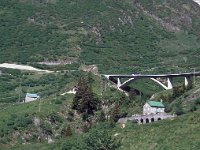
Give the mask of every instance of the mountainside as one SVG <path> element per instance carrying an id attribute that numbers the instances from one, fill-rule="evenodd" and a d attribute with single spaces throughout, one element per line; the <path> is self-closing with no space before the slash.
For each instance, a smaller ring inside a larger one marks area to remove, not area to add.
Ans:
<path id="1" fill-rule="evenodd" d="M 195 150 L 200 149 L 199 137 L 200 103 L 200 78 L 194 76 L 190 78 L 187 88 L 184 84 L 184 77 L 173 78 L 173 89 L 165 91 L 151 80 L 143 79 L 135 81 L 128 86 L 137 90 L 132 90 L 126 95 L 105 79 L 103 74 L 146 74 L 179 73 L 200 71 L 200 6 L 191 0 L 90 0 L 0 0 L 0 63 L 26 64 L 46 71 L 34 71 L 0 68 L 0 149 L 25 149 L 100 150 L 105 149 L 112 150 L 137 149 L 135 150 L 154 149 L 160 150 L 169 149 L 190 149 Z M 148 99 L 162 100 L 167 113 L 179 115 L 173 120 L 164 120 L 144 125 L 137 125 L 135 121 L 127 123 L 125 128 L 117 122 L 119 118 L 129 117 L 135 114 L 141 114 L 143 106 Z M 27 92 L 41 97 L 36 100 L 25 104 L 25 99 Z M 167 84 L 162 77 L 156 79 Z M 73 95 L 72 91 L 78 92 Z"/>
<path id="2" fill-rule="evenodd" d="M 189 67 L 198 68 L 198 51 L 200 46 L 199 41 L 199 33 L 200 13 L 199 6 L 192 1 L 185 0 L 181 1 L 175 0 L 170 0 L 162 1 L 158 0 L 148 1 L 144 0 L 140 1 L 134 0 L 117 1 L 102 0 L 104 1 L 94 0 L 79 0 L 73 1 L 67 0 L 19 0 L 5 1 L 1 0 L 0 27 L 0 34 L 2 35 L 0 39 L 0 62 L 11 62 L 24 63 L 48 61 L 69 61 L 78 65 L 85 64 L 97 64 L 101 73 L 121 73 L 139 71 L 143 72 L 151 70 L 159 65 L 159 67 L 155 70 L 160 72 L 190 71 Z"/>

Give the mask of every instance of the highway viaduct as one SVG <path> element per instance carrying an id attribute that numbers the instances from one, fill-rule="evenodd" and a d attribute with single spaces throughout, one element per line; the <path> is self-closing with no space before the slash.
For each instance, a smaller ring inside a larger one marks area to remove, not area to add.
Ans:
<path id="1" fill-rule="evenodd" d="M 165 89 L 166 90 L 174 89 L 173 88 L 173 78 L 179 77 L 183 77 L 184 79 L 184 83 L 186 87 L 188 86 L 191 78 L 193 77 L 200 76 L 200 72 L 189 72 L 191 73 L 187 73 L 169 74 L 155 74 L 157 75 L 151 74 L 147 75 L 137 74 L 123 75 L 119 74 L 111 75 L 104 75 L 107 79 L 116 85 L 119 90 L 123 90 L 126 87 L 131 83 L 137 80 L 146 78 L 151 80 L 155 82 Z M 167 84 L 160 80 L 160 78 L 165 78 L 167 82 Z"/>

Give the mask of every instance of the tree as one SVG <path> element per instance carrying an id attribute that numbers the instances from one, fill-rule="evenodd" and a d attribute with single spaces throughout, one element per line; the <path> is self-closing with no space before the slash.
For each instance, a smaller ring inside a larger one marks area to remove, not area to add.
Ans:
<path id="1" fill-rule="evenodd" d="M 190 105 L 190 111 L 193 112 L 197 110 L 197 108 L 195 104 L 194 103 Z"/>
<path id="2" fill-rule="evenodd" d="M 115 103 L 111 116 L 111 121 L 117 122 L 120 117 L 120 106 L 118 102 L 116 103 Z"/>
<path id="3" fill-rule="evenodd" d="M 200 105 L 200 98 L 199 98 L 195 100 L 195 104 L 198 105 Z"/>
<path id="4" fill-rule="evenodd" d="M 66 129 L 65 127 L 62 131 L 62 135 L 68 137 L 72 136 L 72 131 L 70 125 L 68 125 Z"/>
<path id="5" fill-rule="evenodd" d="M 98 121 L 101 122 L 102 122 L 106 121 L 106 117 L 104 112 L 103 109 L 100 113 Z"/>
<path id="6" fill-rule="evenodd" d="M 82 139 L 80 138 L 76 139 L 78 138 L 73 138 L 73 137 L 69 139 L 62 144 L 61 149 L 64 150 L 86 150 L 87 149 L 86 145 Z"/>
<path id="7" fill-rule="evenodd" d="M 100 102 L 98 99 L 94 94 L 91 87 L 88 83 L 84 78 L 80 78 L 80 79 L 78 83 L 77 93 L 75 95 L 74 100 L 73 98 L 72 109 L 79 111 L 77 112 L 82 114 L 82 119 L 85 121 L 90 122 L 90 119 L 93 115 L 94 117 L 94 112 L 98 110 L 100 105 L 99 106 Z"/>
<path id="8" fill-rule="evenodd" d="M 177 115 L 181 115 L 184 114 L 183 108 L 180 102 L 177 102 L 175 105 L 175 106 L 174 110 Z"/>
<path id="9" fill-rule="evenodd" d="M 88 75 L 87 79 L 89 84 L 90 84 L 94 83 L 95 79 L 94 81 L 93 76 L 91 70 L 88 74 Z"/>
<path id="10" fill-rule="evenodd" d="M 85 143 L 87 147 L 88 150 L 114 150 L 120 147 L 121 143 L 115 139 L 113 137 L 112 139 L 111 133 L 110 135 L 107 131 L 101 130 L 94 129 L 96 130 L 92 130 L 85 139 Z"/>

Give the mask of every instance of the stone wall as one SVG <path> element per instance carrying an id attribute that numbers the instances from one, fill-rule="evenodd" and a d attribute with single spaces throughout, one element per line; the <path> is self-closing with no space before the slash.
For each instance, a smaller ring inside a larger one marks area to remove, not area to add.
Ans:
<path id="1" fill-rule="evenodd" d="M 161 120 L 168 119 L 172 119 L 176 117 L 176 115 L 172 115 L 165 113 L 160 113 L 158 114 L 141 115 L 134 115 L 131 117 L 121 118 L 117 121 L 122 124 L 122 123 L 126 123 L 128 121 L 137 122 L 135 123 L 142 124 L 149 123 Z"/>

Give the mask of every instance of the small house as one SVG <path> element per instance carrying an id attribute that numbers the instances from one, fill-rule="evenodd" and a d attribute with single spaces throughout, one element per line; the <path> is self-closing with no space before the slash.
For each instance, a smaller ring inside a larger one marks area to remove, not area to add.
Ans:
<path id="1" fill-rule="evenodd" d="M 28 102 L 34 101 L 40 98 L 41 97 L 37 94 L 33 93 L 27 93 L 25 99 L 25 103 Z"/>
<path id="2" fill-rule="evenodd" d="M 153 101 L 149 100 L 150 101 L 147 101 L 143 107 L 143 115 L 156 114 L 160 113 L 164 113 L 165 107 L 163 103 L 162 104 L 162 100 L 161 102 L 157 101 Z"/>

